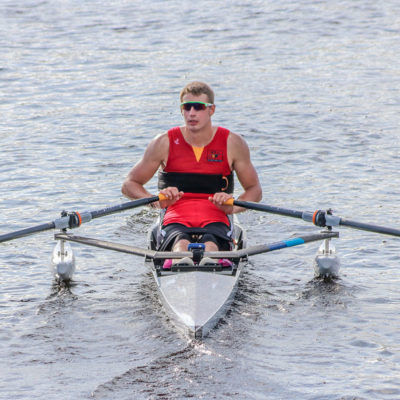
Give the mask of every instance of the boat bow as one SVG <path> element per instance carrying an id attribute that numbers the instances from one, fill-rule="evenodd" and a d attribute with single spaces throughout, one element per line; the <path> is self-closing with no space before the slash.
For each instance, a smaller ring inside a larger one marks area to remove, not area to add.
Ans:
<path id="1" fill-rule="evenodd" d="M 239 269 L 235 275 L 229 274 L 214 273 L 199 271 L 186 272 L 177 274 L 159 276 L 155 276 L 156 280 L 161 296 L 162 301 L 174 319 L 175 324 L 183 333 L 192 338 L 200 338 L 205 336 L 218 322 L 225 313 L 232 301 L 236 292 L 238 279 L 241 271 Z"/>

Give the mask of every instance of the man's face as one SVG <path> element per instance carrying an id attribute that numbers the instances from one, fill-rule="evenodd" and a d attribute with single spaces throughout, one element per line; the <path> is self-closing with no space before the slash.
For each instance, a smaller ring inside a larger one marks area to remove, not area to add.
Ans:
<path id="1" fill-rule="evenodd" d="M 202 129 L 206 127 L 211 121 L 211 117 L 214 113 L 215 109 L 215 105 L 205 106 L 203 110 L 202 104 L 191 106 L 193 105 L 189 104 L 181 108 L 181 110 L 185 123 L 186 127 L 191 131 L 197 131 Z M 199 96 L 195 96 L 191 94 L 186 94 L 182 99 L 182 103 L 189 102 L 199 102 L 208 104 L 208 100 L 207 95 L 203 94 Z"/>

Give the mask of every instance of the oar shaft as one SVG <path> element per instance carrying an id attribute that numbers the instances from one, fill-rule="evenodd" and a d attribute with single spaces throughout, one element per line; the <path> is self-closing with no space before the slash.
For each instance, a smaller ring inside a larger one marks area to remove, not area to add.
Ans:
<path id="1" fill-rule="evenodd" d="M 280 215 L 298 218 L 302 219 L 303 215 L 303 212 L 279 207 L 271 206 L 263 204 L 252 202 L 248 202 L 237 200 L 233 200 L 233 204 L 237 206 L 255 210 L 267 212 Z"/>
<path id="2" fill-rule="evenodd" d="M 35 233 L 53 229 L 55 228 L 55 223 L 53 222 L 49 222 L 51 223 L 47 223 L 40 225 L 28 228 L 21 229 L 21 230 L 1 235 L 0 236 L 0 242 L 3 242 L 22 237 Z"/>
<path id="3" fill-rule="evenodd" d="M 386 227 L 381 226 L 372 224 L 353 221 L 342 218 L 340 220 L 340 225 L 346 226 L 354 228 L 361 230 L 369 231 L 377 233 L 385 234 L 400 237 L 400 230 L 398 229 Z"/>
<path id="4" fill-rule="evenodd" d="M 20 230 L 1 235 L 0 236 L 0 243 L 3 242 L 30 235 L 36 233 L 54 229 L 76 228 L 85 222 L 88 222 L 92 219 L 97 218 L 115 213 L 134 208 L 149 204 L 160 200 L 164 200 L 166 196 L 160 195 L 147 198 L 143 198 L 110 207 L 104 208 L 99 210 L 82 212 L 82 213 L 75 212 L 62 214 L 63 216 L 51 222 Z"/>
<path id="5" fill-rule="evenodd" d="M 270 213 L 302 219 L 307 222 L 310 222 L 320 227 L 329 226 L 340 226 L 338 225 L 346 226 L 361 230 L 390 235 L 400 237 L 400 229 L 391 228 L 368 223 L 353 221 L 337 216 L 331 214 L 331 212 L 318 210 L 314 212 L 293 210 L 252 202 L 229 199 L 225 204 L 235 205 L 241 207 L 258 211 L 262 211 Z"/>
<path id="6" fill-rule="evenodd" d="M 90 212 L 92 219 L 93 219 L 101 217 L 126 210 L 133 208 L 140 207 L 140 206 L 149 204 L 154 202 L 159 201 L 159 196 L 155 196 L 147 198 L 143 198 L 136 200 L 135 200 L 118 205 Z"/>

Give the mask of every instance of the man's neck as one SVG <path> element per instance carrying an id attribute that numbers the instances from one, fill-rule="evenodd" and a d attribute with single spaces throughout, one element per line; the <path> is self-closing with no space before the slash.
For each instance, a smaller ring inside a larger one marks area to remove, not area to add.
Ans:
<path id="1" fill-rule="evenodd" d="M 210 125 L 200 130 L 195 129 L 191 129 L 186 126 L 183 133 L 185 140 L 191 145 L 197 147 L 203 147 L 210 143 L 215 135 L 216 129 L 210 123 Z"/>

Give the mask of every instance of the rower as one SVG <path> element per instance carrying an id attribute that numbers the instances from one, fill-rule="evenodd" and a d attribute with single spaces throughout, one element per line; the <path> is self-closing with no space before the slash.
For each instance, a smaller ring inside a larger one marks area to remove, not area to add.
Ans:
<path id="1" fill-rule="evenodd" d="M 235 173 L 244 190 L 237 199 L 245 201 L 259 202 L 263 196 L 257 173 L 251 161 L 249 149 L 242 137 L 222 127 L 213 126 L 211 119 L 215 112 L 214 93 L 210 86 L 201 82 L 191 82 L 183 88 L 180 94 L 180 110 L 184 120 L 184 125 L 173 128 L 153 139 L 148 146 L 141 160 L 132 168 L 122 186 L 122 192 L 125 196 L 134 199 L 152 196 L 144 186 L 160 169 L 159 175 L 160 193 L 166 197 L 155 206 L 166 209 L 162 224 L 163 243 L 172 244 L 172 251 L 187 251 L 189 244 L 195 241 L 204 243 L 205 251 L 230 250 L 230 235 L 231 226 L 228 215 L 242 211 L 242 208 L 224 204 L 227 200 L 232 198 L 233 186 L 233 173 Z M 192 259 L 188 258 L 175 262 L 193 264 Z M 200 263 L 215 263 L 215 260 L 201 260 Z M 193 235 L 197 235 L 197 241 Z"/>

